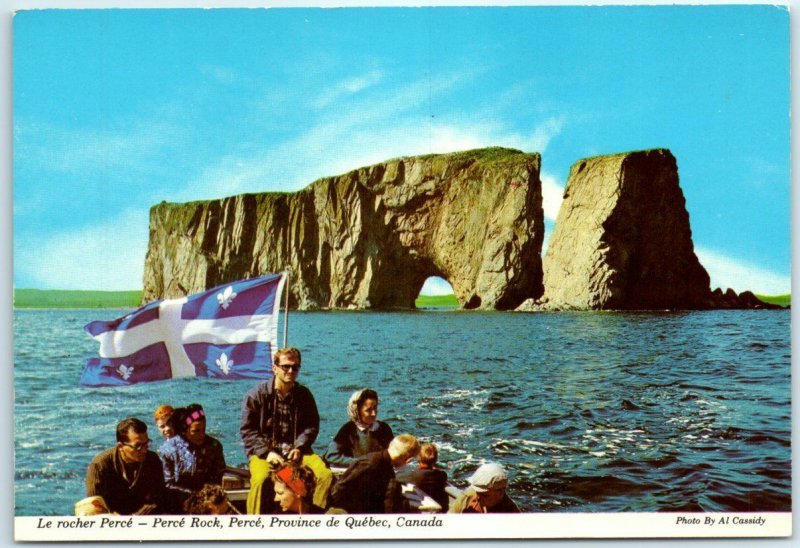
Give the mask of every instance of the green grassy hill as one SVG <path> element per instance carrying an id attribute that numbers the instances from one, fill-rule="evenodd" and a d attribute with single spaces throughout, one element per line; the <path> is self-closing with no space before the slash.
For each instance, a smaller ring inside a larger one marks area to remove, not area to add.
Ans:
<path id="1" fill-rule="evenodd" d="M 421 295 L 416 299 L 415 304 L 417 308 L 440 307 L 449 307 L 456 308 L 460 306 L 454 294 L 449 295 L 439 295 L 433 296 Z"/>
<path id="2" fill-rule="evenodd" d="M 14 289 L 14 308 L 137 308 L 140 304 L 143 291 L 98 291 L 64 290 Z"/>
<path id="3" fill-rule="evenodd" d="M 415 302 L 416 308 L 447 307 L 457 308 L 460 306 L 455 295 L 442 295 L 432 296 L 420 295 Z M 756 295 L 757 298 L 766 303 L 775 304 L 782 306 L 787 306 L 791 305 L 791 294 L 770 296 L 764 295 Z"/>
<path id="4" fill-rule="evenodd" d="M 14 290 L 14 308 L 137 308 L 141 301 L 142 291 L 100 291 L 18 289 Z M 443 296 L 420 296 L 416 301 L 417 308 L 438 307 L 459 307 L 458 301 L 453 294 Z"/>
<path id="5" fill-rule="evenodd" d="M 760 300 L 766 303 L 770 304 L 774 304 L 782 306 L 787 306 L 791 305 L 791 295 L 789 294 L 773 296 L 758 295 L 757 293 L 756 297 Z"/>
<path id="6" fill-rule="evenodd" d="M 143 291 L 98 291 L 64 290 L 14 289 L 14 308 L 137 308 L 140 304 Z M 456 308 L 460 307 L 455 294 L 430 296 L 422 295 L 416 299 L 415 304 L 417 308 Z M 791 304 L 791 294 L 773 296 L 755 295 L 761 300 L 767 303 L 787 306 Z"/>

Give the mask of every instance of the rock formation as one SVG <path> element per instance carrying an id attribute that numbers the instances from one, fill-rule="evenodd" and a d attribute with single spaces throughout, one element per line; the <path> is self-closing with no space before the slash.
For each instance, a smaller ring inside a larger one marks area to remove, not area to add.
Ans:
<path id="1" fill-rule="evenodd" d="M 564 192 L 564 198 L 544 262 L 544 296 L 541 301 L 525 303 L 525 309 L 561 310 L 646 309 L 682 309 L 707 308 L 710 304 L 709 276 L 695 256 L 684 196 L 679 186 L 676 160 L 668 150 L 658 149 L 583 159 L 573 165 Z"/>
<path id="2" fill-rule="evenodd" d="M 540 177 L 540 156 L 510 149 L 492 148 L 451 154 L 401 158 L 362 168 L 337 177 L 319 179 L 297 193 L 246 194 L 214 201 L 155 205 L 150 212 L 150 239 L 145 265 L 143 301 L 181 296 L 231 281 L 291 269 L 290 307 L 302 309 L 373 309 L 412 308 L 423 284 L 430 275 L 447 279 L 464 308 L 511 309 L 542 294 L 541 246 L 544 231 Z"/>
<path id="3" fill-rule="evenodd" d="M 721 309 L 784 309 L 788 307 L 763 302 L 750 291 L 745 291 L 738 294 L 732 289 L 728 289 L 723 293 L 721 289 L 717 288 L 711 293 L 708 308 Z"/>

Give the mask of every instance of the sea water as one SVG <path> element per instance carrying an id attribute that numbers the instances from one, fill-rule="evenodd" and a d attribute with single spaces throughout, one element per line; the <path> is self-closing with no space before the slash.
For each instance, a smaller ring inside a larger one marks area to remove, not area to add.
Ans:
<path id="1" fill-rule="evenodd" d="M 463 487 L 470 474 L 484 461 L 502 462 L 510 474 L 510 495 L 525 512 L 791 511 L 790 312 L 753 310 L 656 313 L 492 313 L 456 311 L 290 313 L 289 343 L 303 350 L 303 367 L 299 380 L 314 393 L 322 420 L 314 450 L 321 453 L 347 418 L 346 404 L 351 392 L 368 386 L 380 395 L 379 419 L 388 422 L 396 434 L 410 433 L 439 446 L 440 463 L 456 486 Z M 209 434 L 221 440 L 229 466 L 246 463 L 238 430 L 242 397 L 256 381 L 218 381 L 195 378 L 117 388 L 87 389 L 78 385 L 85 360 L 97 352 L 97 344 L 81 330 L 87 322 L 123 316 L 122 310 L 16 310 L 14 316 L 14 380 L 15 514 L 20 515 L 72 515 L 74 503 L 85 496 L 84 477 L 93 456 L 114 444 L 115 424 L 131 414 L 148 422 L 156 448 L 161 438 L 153 425 L 152 412 L 161 403 L 181 406 L 196 402 L 206 407 Z"/>

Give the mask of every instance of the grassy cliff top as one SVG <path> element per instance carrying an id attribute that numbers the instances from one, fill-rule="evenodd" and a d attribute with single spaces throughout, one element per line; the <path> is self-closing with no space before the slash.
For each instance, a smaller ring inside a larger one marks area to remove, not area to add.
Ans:
<path id="1" fill-rule="evenodd" d="M 427 160 L 435 158 L 441 158 L 448 161 L 461 162 L 468 160 L 472 160 L 487 164 L 499 164 L 505 162 L 518 160 L 522 157 L 537 157 L 539 153 L 527 153 L 517 149 L 502 147 L 488 147 L 484 148 L 474 149 L 449 153 L 438 153 L 415 156 L 406 156 L 389 159 L 369 166 L 362 166 L 349 171 L 343 174 L 326 176 L 317 179 L 295 192 L 275 191 L 253 192 L 205 200 L 194 200 L 187 202 L 169 202 L 163 201 L 151 207 L 151 210 L 155 208 L 176 208 L 194 204 L 202 204 L 234 197 L 252 195 L 260 196 L 267 195 L 273 198 L 293 195 L 308 189 L 318 182 L 328 180 L 364 169 L 368 169 L 375 166 L 393 162 L 415 160 Z"/>
<path id="2" fill-rule="evenodd" d="M 773 304 L 781 306 L 791 306 L 791 295 L 789 294 L 772 296 L 762 295 L 757 294 L 756 297 L 763 302 L 770 304 Z"/>
<path id="3" fill-rule="evenodd" d="M 393 159 L 395 160 L 404 159 L 427 159 L 439 157 L 455 161 L 461 161 L 471 159 L 487 163 L 503 161 L 520 156 L 532 155 L 521 150 L 503 147 L 486 147 L 488 148 L 473 149 L 443 154 L 430 154 L 418 156 L 412 156 Z"/>

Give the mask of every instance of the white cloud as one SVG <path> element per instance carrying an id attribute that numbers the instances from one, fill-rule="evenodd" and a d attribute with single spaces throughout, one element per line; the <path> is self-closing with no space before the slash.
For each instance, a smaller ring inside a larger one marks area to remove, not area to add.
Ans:
<path id="1" fill-rule="evenodd" d="M 534 130 L 527 138 L 523 138 L 521 145 L 523 150 L 529 151 L 544 152 L 547 148 L 551 139 L 560 133 L 564 124 L 564 117 L 552 117 L 546 119 L 534 129 Z"/>
<path id="2" fill-rule="evenodd" d="M 439 277 L 429 277 L 425 282 L 420 292 L 420 295 L 432 296 L 439 295 L 448 295 L 453 294 L 453 289 L 449 282 Z"/>
<path id="3" fill-rule="evenodd" d="M 544 152 L 548 143 L 560 130 L 562 122 L 547 118 L 527 136 L 512 132 L 493 121 L 480 123 L 464 120 L 449 123 L 435 122 L 427 118 L 405 118 L 402 122 L 384 128 L 363 124 L 352 124 L 345 139 L 334 143 L 337 148 L 336 158 L 325 167 L 334 167 L 323 174 L 331 175 L 383 161 L 394 157 L 436 153 L 446 153 L 492 146 L 501 146 L 529 151 Z"/>
<path id="4" fill-rule="evenodd" d="M 175 128 L 159 121 L 136 121 L 125 127 L 120 128 L 82 129 L 65 128 L 40 124 L 23 123 L 15 125 L 15 139 L 19 144 L 15 153 L 15 160 L 25 166 L 56 172 L 85 174 L 89 170 L 106 172 L 123 168 L 128 169 L 139 164 L 175 138 L 176 132 Z"/>
<path id="5" fill-rule="evenodd" d="M 349 102 L 346 109 L 338 109 L 329 117 L 323 117 L 304 134 L 254 153 L 235 153 L 213 159 L 198 176 L 191 178 L 175 192 L 163 192 L 158 200 L 183 201 L 220 198 L 245 192 L 296 191 L 319 177 L 335 175 L 395 157 L 434 153 L 444 153 L 488 146 L 504 146 L 542 153 L 552 137 L 562 130 L 563 119 L 545 118 L 527 133 L 515 131 L 491 117 L 449 119 L 433 118 L 422 108 L 433 99 L 469 78 L 467 74 L 412 82 L 374 100 L 365 97 Z M 35 241 L 20 241 L 15 258 L 19 272 L 42 288 L 133 289 L 140 288 L 148 234 L 148 214 L 144 211 L 127 211 L 96 227 L 61 233 L 52 238 L 37 234 Z M 110 134 L 84 135 L 77 140 L 84 144 L 66 168 L 81 165 L 113 166 L 150 151 L 167 131 L 148 132 L 150 140 L 140 139 L 141 124 L 127 141 Z M 556 218 L 560 189 L 552 176 L 543 175 L 546 217 Z M 339 83 L 342 93 L 355 93 L 379 82 L 383 75 L 373 72 Z M 104 149 L 89 152 L 90 145 L 105 141 Z"/>
<path id="6" fill-rule="evenodd" d="M 433 125 L 427 117 L 400 115 L 426 101 L 432 96 L 448 90 L 460 81 L 460 77 L 441 78 L 432 83 L 427 80 L 412 83 L 374 101 L 367 100 L 355 101 L 346 109 L 337 109 L 333 118 L 325 118 L 302 135 L 268 148 L 257 154 L 244 156 L 229 155 L 208 166 L 200 175 L 187 183 L 182 191 L 168 195 L 166 199 L 179 201 L 218 198 L 244 192 L 295 191 L 320 177 L 335 175 L 393 157 L 435 152 L 445 152 L 498 144 L 498 139 L 509 142 L 505 145 L 519 147 L 519 140 L 502 135 L 496 138 L 482 126 L 449 127 L 444 125 Z M 349 83 L 354 88 L 363 84 Z"/>
<path id="7" fill-rule="evenodd" d="M 545 222 L 545 229 L 541 251 L 540 255 L 543 261 L 546 255 L 546 254 L 549 247 L 549 243 L 553 233 L 554 226 L 553 222 L 549 223 Z"/>
<path id="8" fill-rule="evenodd" d="M 30 287 L 46 289 L 125 290 L 142 289 L 144 262 L 148 239 L 149 213 L 145 210 L 127 210 L 97 226 L 85 227 L 71 231 L 37 236 L 15 242 L 15 265 L 24 280 L 32 280 Z"/>
<path id="9" fill-rule="evenodd" d="M 731 288 L 738 292 L 749 290 L 757 294 L 770 295 L 786 294 L 791 292 L 791 276 L 779 274 L 745 261 L 734 259 L 718 252 L 708 249 L 695 246 L 695 252 L 701 263 L 706 269 L 711 279 L 711 289 L 719 287 L 724 290 Z"/>
<path id="10" fill-rule="evenodd" d="M 330 87 L 317 98 L 313 103 L 314 107 L 320 109 L 328 106 L 341 97 L 354 94 L 377 84 L 382 80 L 383 74 L 379 70 L 374 70 L 369 73 L 346 79 Z"/>
<path id="11" fill-rule="evenodd" d="M 228 67 L 216 65 L 203 65 L 200 69 L 202 74 L 222 84 L 228 85 L 234 83 L 236 78 L 236 74 L 234 70 Z"/>
<path id="12" fill-rule="evenodd" d="M 563 195 L 564 189 L 563 185 L 559 185 L 555 177 L 543 171 L 541 174 L 543 205 L 545 219 L 555 222 L 563 200 Z"/>
<path id="13" fill-rule="evenodd" d="M 165 197 L 169 201 L 183 201 L 220 198 L 246 192 L 295 191 L 321 177 L 332 176 L 397 157 L 436 153 L 446 153 L 491 146 L 502 146 L 530 151 L 544 151 L 545 137 L 554 127 L 550 120 L 545 120 L 540 127 L 534 129 L 535 138 L 527 139 L 515 133 L 509 133 L 491 123 L 483 124 L 464 122 L 457 124 L 436 123 L 425 117 L 404 117 L 401 122 L 383 124 L 377 111 L 367 117 L 344 114 L 339 123 L 321 124 L 295 139 L 282 143 L 255 156 L 246 157 L 226 156 L 207 168 L 179 192 Z M 544 174 L 543 185 L 545 215 L 553 220 L 557 216 L 562 191 L 554 177 Z M 540 143 L 535 147 L 525 146 L 534 140 Z M 393 113 L 386 111 L 383 115 L 391 117 Z"/>

